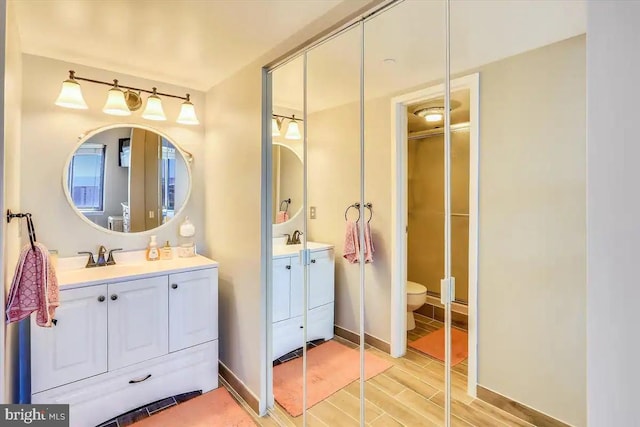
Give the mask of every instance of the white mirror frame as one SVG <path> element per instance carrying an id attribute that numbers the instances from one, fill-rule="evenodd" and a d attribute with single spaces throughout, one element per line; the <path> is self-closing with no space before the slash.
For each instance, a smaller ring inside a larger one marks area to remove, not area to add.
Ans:
<path id="1" fill-rule="evenodd" d="M 70 206 L 79 217 L 86 223 L 97 230 L 110 234 L 118 236 L 138 236 L 154 234 L 170 225 L 176 218 L 180 217 L 188 203 L 191 195 L 193 180 L 191 168 L 191 164 L 193 161 L 193 156 L 189 153 L 183 150 L 174 140 L 165 133 L 155 128 L 143 125 L 130 123 L 119 123 L 100 127 L 83 133 L 78 138 L 79 140 L 68 157 L 63 168 L 62 181 L 63 192 Z M 97 224 L 90 220 L 75 206 L 68 188 L 68 175 L 70 163 L 77 150 L 80 146 L 98 133 L 117 128 L 137 128 L 142 129 L 156 133 L 171 142 L 185 161 L 189 183 L 186 196 L 184 202 L 180 208 L 169 221 L 153 229 L 137 232 L 130 232 L 128 233 L 110 230 Z"/>
<path id="2" fill-rule="evenodd" d="M 304 168 L 303 160 L 300 154 L 292 147 L 281 142 L 272 142 L 272 146 L 280 146 L 285 148 L 291 151 L 297 157 Z M 283 226 L 289 224 L 297 218 L 301 213 L 304 207 L 301 205 L 297 212 L 290 217 L 286 222 L 276 224 L 276 223 L 271 224 L 276 227 Z"/>

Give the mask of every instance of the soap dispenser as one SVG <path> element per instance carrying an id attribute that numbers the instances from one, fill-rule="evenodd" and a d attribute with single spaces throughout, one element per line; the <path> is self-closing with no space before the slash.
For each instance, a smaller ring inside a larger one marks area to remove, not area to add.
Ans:
<path id="1" fill-rule="evenodd" d="M 195 227 L 190 221 L 187 216 L 180 226 L 179 231 L 179 243 L 178 252 L 180 257 L 191 257 L 196 255 L 195 238 Z"/>
<path id="2" fill-rule="evenodd" d="M 148 246 L 147 251 L 146 257 L 148 261 L 156 261 L 160 259 L 160 254 L 157 243 L 156 237 L 157 236 L 153 235 L 150 237 L 150 241 Z"/>

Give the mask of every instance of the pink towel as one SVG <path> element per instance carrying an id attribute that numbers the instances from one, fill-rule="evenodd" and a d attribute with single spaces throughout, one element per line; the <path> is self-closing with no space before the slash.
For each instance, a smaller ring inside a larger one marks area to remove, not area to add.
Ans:
<path id="1" fill-rule="evenodd" d="M 358 263 L 360 254 L 360 241 L 359 228 L 358 224 L 352 221 L 347 221 L 346 226 L 343 251 L 343 257 L 350 263 Z M 365 249 L 364 253 L 365 259 L 365 263 L 372 263 L 373 259 L 374 247 L 371 234 L 371 229 L 369 223 L 365 223 L 364 244 Z"/>
<path id="2" fill-rule="evenodd" d="M 371 232 L 370 224 L 366 221 L 365 226 L 364 238 L 365 250 L 365 263 L 373 263 L 373 254 L 375 250 L 374 247 Z"/>
<path id="3" fill-rule="evenodd" d="M 59 291 L 55 270 L 50 261 L 49 253 L 46 247 L 36 242 L 34 251 L 29 243 L 22 250 L 14 275 L 7 301 L 6 310 L 6 323 L 18 321 L 28 317 L 32 312 L 37 311 L 36 321 L 39 326 L 46 327 L 51 327 L 56 307 L 59 305 Z"/>
<path id="4" fill-rule="evenodd" d="M 358 263 L 359 259 L 359 241 L 358 228 L 356 223 L 352 221 L 347 221 L 346 224 L 343 251 L 343 257 L 350 263 Z"/>
<path id="5" fill-rule="evenodd" d="M 284 223 L 285 222 L 289 220 L 289 216 L 287 211 L 279 211 L 276 216 L 276 224 Z"/>

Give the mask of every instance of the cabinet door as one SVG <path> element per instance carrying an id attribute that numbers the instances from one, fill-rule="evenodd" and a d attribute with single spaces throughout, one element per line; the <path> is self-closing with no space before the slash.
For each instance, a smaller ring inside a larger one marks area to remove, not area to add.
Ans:
<path id="1" fill-rule="evenodd" d="M 292 267 L 291 262 L 291 258 L 285 258 L 273 259 L 273 278 L 272 311 L 272 322 L 278 322 L 287 319 L 291 317 L 290 310 L 290 284 Z"/>
<path id="2" fill-rule="evenodd" d="M 199 344 L 217 339 L 218 335 L 218 268 L 213 268 L 170 275 L 169 280 L 169 352 L 176 351 Z"/>
<path id="3" fill-rule="evenodd" d="M 102 373 L 107 372 L 107 285 L 99 285 L 90 287 L 60 291 L 60 304 L 55 313 L 56 324 L 50 328 L 36 326 L 35 314 L 31 316 L 31 348 L 32 392 L 34 393 Z"/>
<path id="4" fill-rule="evenodd" d="M 109 370 L 113 370 L 168 353 L 168 276 L 157 277 L 112 284 L 108 285 L 108 301 L 109 305 L 108 328 L 108 340 Z"/>
<path id="5" fill-rule="evenodd" d="M 304 270 L 301 264 L 299 255 L 291 258 L 291 278 L 290 295 L 291 317 L 302 316 L 303 312 L 304 296 Z"/>
<path id="6" fill-rule="evenodd" d="M 324 250 L 311 253 L 311 261 L 309 269 L 309 310 L 334 301 L 334 259 L 332 250 Z"/>

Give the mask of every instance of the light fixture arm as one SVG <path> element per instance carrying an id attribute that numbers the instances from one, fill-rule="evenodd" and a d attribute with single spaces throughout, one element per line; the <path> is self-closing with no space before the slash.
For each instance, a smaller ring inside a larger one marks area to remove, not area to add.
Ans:
<path id="1" fill-rule="evenodd" d="M 158 92 L 154 90 L 149 90 L 131 86 L 127 86 L 119 84 L 118 83 L 118 87 L 124 89 L 133 90 L 141 92 L 179 99 L 187 101 L 189 100 L 189 95 L 183 96 L 174 95 L 166 93 Z M 84 81 L 92 83 L 99 84 L 111 87 L 115 86 L 113 82 L 109 82 L 77 76 L 73 70 L 69 70 L 69 78 L 72 80 Z"/>
<path id="2" fill-rule="evenodd" d="M 292 116 L 287 116 L 275 114 L 272 114 L 272 116 L 278 118 L 282 119 L 286 119 L 294 121 L 298 121 L 302 122 L 303 120 L 295 117 L 294 115 Z"/>

